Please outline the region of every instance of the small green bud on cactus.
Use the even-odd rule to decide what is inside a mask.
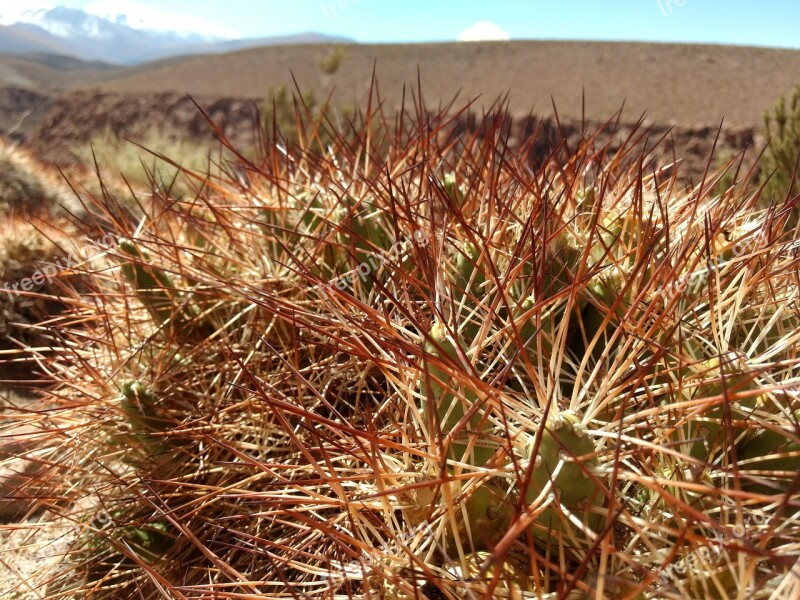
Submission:
[[[169,427],[169,422],[157,416],[158,412],[158,397],[148,390],[141,382],[134,380],[124,381],[121,387],[123,395],[121,407],[128,416],[132,427],[135,431],[146,432],[163,431]]]
[[[113,436],[112,443],[127,443],[146,451],[148,458],[153,458],[164,454],[168,449],[176,447],[175,442],[161,435],[175,424],[162,416],[159,407],[159,398],[139,381],[131,380],[124,382],[121,386],[123,397],[120,403],[121,408],[126,415],[132,433]]]
[[[442,182],[443,187],[448,196],[453,200],[460,200],[461,194],[455,173],[453,172],[448,172],[444,174]]]
[[[563,290],[572,284],[582,253],[578,240],[564,227],[553,237],[548,246],[544,268],[543,297],[549,297]]]

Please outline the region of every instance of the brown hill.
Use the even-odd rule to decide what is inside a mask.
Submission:
[[[30,53],[28,54],[0,54],[0,88],[13,87],[25,87],[39,92],[52,91],[80,86],[97,80],[92,73],[114,70],[119,68],[102,62],[88,62],[66,56],[43,53]]]
[[[787,93],[800,77],[800,51],[745,47],[664,44],[524,41],[403,45],[347,45],[341,69],[329,80],[320,72],[319,63],[330,51],[330,46],[265,47],[222,55],[172,59],[120,70],[86,74],[76,87],[97,86],[107,91],[134,93],[170,91],[210,96],[264,97],[272,86],[292,85],[292,72],[303,89],[316,88],[321,92],[335,87],[342,102],[361,101],[366,95],[374,64],[384,98],[398,104],[404,84],[416,85],[418,71],[427,102],[434,104],[452,98],[460,89],[462,99],[479,97],[485,105],[509,91],[512,111],[551,112],[551,97],[561,114],[574,118],[581,117],[581,94],[585,94],[587,117],[597,119],[607,118],[625,104],[627,120],[634,120],[646,111],[648,118],[658,123],[716,124],[724,118],[731,125],[755,125],[777,96]]]
[[[208,130],[186,94],[191,94],[219,120],[234,139],[246,140],[254,108],[277,86],[293,86],[293,75],[303,91],[314,89],[320,99],[333,89],[337,105],[363,103],[368,93],[374,66],[383,101],[398,107],[405,89],[407,104],[419,77],[430,110],[460,94],[455,106],[477,97],[473,110],[478,114],[505,92],[519,132],[526,131],[529,113],[547,118],[554,102],[564,123],[573,134],[581,129],[582,110],[589,123],[607,119],[624,105],[622,122],[633,123],[643,114],[660,135],[673,123],[676,155],[687,160],[693,174],[701,173],[720,121],[725,123],[717,155],[730,155],[755,140],[762,113],[780,95],[789,92],[800,75],[800,51],[759,48],[665,44],[526,41],[405,45],[346,45],[342,67],[330,78],[319,67],[333,47],[319,45],[258,48],[219,55],[172,58],[126,69],[73,61],[66,64],[41,57],[0,57],[0,134],[23,121],[17,135],[28,140],[49,159],[61,162],[69,159],[71,147],[89,140],[94,130],[105,127],[132,139],[155,124],[196,136],[208,136]],[[25,89],[1,89],[4,81]]]

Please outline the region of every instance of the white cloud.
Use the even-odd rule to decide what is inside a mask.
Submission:
[[[55,4],[51,2],[30,0],[3,0],[0,3],[0,25],[9,25],[21,20],[25,20],[38,11],[43,10],[48,10],[54,8]]]
[[[475,23],[465,30],[460,33],[457,37],[457,41],[506,41],[510,39],[510,35],[496,24],[489,21],[480,21]]]
[[[165,32],[178,32],[225,39],[236,39],[241,37],[237,32],[212,21],[192,16],[175,14],[162,11],[154,7],[127,0],[101,0],[92,2],[84,7],[85,12],[105,19],[137,29]]]

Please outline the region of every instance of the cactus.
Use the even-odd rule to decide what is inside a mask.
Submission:
[[[155,521],[145,525],[120,527],[116,529],[99,533],[87,532],[79,544],[84,548],[81,554],[84,560],[82,566],[90,583],[101,582],[107,585],[124,578],[125,570],[136,568],[137,563],[130,555],[131,553],[146,564],[153,565],[163,560],[169,549],[173,538],[168,523],[161,521]],[[123,519],[124,515],[122,511],[115,511],[115,520]],[[125,551],[120,550],[120,546],[124,546]]]
[[[462,194],[458,184],[457,178],[455,172],[448,172],[443,175],[442,184],[443,188],[450,199],[457,201],[461,198]]]
[[[480,483],[467,491],[459,480],[451,481],[441,484],[415,488],[411,495],[412,505],[406,512],[406,517],[412,526],[418,527],[429,514],[434,514],[443,507],[448,511],[452,510],[455,515],[456,526],[455,531],[449,518],[445,520],[447,531],[446,538],[447,546],[450,552],[457,553],[459,544],[468,552],[491,550],[494,546],[508,531],[515,513],[516,498],[514,490],[505,490],[502,479],[494,478]],[[453,503],[452,508],[448,506],[448,501]]]
[[[444,435],[452,432],[463,418],[467,409],[479,399],[475,389],[467,383],[461,383],[458,377],[452,376],[448,368],[458,370],[461,359],[456,348],[457,343],[464,352],[463,343],[458,339],[453,339],[443,324],[437,321],[431,328],[425,347],[426,354],[442,361],[446,368],[438,366],[433,360],[429,361],[421,383],[426,397],[423,410],[427,423],[439,428]],[[470,464],[482,467],[494,454],[498,446],[488,441],[485,437],[491,430],[491,424],[484,416],[484,410],[478,409],[469,419],[468,425],[453,437],[448,450],[448,456],[458,462],[465,460]],[[468,456],[466,452],[471,440],[473,445]]]
[[[324,265],[333,275],[345,271],[351,271],[346,280],[353,283],[357,282],[367,295],[373,288],[373,282],[382,263],[381,255],[391,247],[394,241],[391,231],[385,223],[383,214],[370,214],[367,203],[359,203],[348,195],[333,212],[332,218],[337,230],[336,238],[337,245],[326,245],[324,251]],[[352,290],[355,286],[347,286]]]
[[[120,406],[129,418],[130,425],[133,430],[142,433],[162,432],[169,427],[169,421],[158,416],[158,397],[151,392],[139,381],[130,380],[124,382],[121,387],[123,396]]]
[[[139,381],[131,380],[124,382],[121,387],[123,396],[120,402],[120,407],[127,417],[130,433],[119,433],[112,436],[111,442],[118,445],[123,444],[128,448],[134,450],[134,454],[126,455],[123,459],[135,465],[143,462],[165,464],[163,459],[169,459],[173,451],[180,446],[177,441],[164,435],[175,423],[163,416],[163,409],[160,405],[159,398]]]
[[[122,264],[122,272],[134,287],[136,294],[150,313],[157,325],[161,326],[172,317],[176,302],[174,285],[171,278],[162,270],[149,265],[149,255],[130,239],[122,238],[118,241],[119,249],[136,260]]]
[[[131,284],[98,268],[90,299],[78,298],[68,313],[59,356],[39,362],[54,376],[52,409],[24,414],[25,423],[41,423],[58,442],[36,453],[37,464],[52,466],[55,477],[37,473],[23,493],[34,496],[40,483],[54,484],[41,499],[80,512],[88,483],[102,506],[130,505],[100,550],[113,569],[102,585],[77,583],[68,568],[48,579],[69,589],[46,589],[54,597],[85,597],[112,580],[116,597],[229,593],[243,595],[379,597],[390,587],[411,597],[497,597],[509,558],[528,550],[516,589],[544,597],[700,596],[690,586],[702,576],[702,564],[662,585],[652,579],[687,561],[697,548],[713,548],[734,574],[740,596],[775,590],[798,527],[797,490],[789,482],[798,440],[792,412],[772,408],[796,401],[798,350],[789,315],[799,293],[793,232],[780,233],[782,213],[753,213],[754,198],[715,198],[704,186],[685,190],[664,171],[651,171],[651,148],[631,151],[634,136],[609,159],[609,148],[597,135],[584,136],[564,162],[559,151],[535,167],[528,152],[499,144],[502,122],[473,139],[448,138],[445,117],[383,119],[368,113],[364,129],[334,137],[325,154],[315,154],[313,138],[303,148],[269,146],[253,165],[244,162],[198,191],[197,202],[158,196],[142,224],[114,220],[104,225],[123,240],[118,255]],[[738,257],[713,243],[718,232],[753,221],[769,231]],[[413,231],[431,232],[432,246],[373,267],[372,256]],[[370,278],[333,294],[319,292],[319,281],[357,268],[359,260],[370,265]],[[165,519],[176,526],[175,544],[159,558],[124,562],[115,548],[157,554],[174,536],[144,523]],[[741,540],[710,540],[715,532],[728,537],[733,515],[768,515],[769,522],[751,523]],[[430,181],[444,165],[456,165],[463,199]],[[202,296],[208,303],[202,317],[224,325],[207,338],[193,334],[202,319],[189,307]],[[684,289],[674,278],[703,270],[710,275],[700,294]],[[169,252],[150,261],[130,232]],[[128,445],[111,448],[99,431],[123,431]],[[138,377],[118,390],[109,387],[121,377]],[[246,189],[233,177],[244,168],[250,183]],[[287,203],[262,216],[275,197]],[[167,450],[163,460],[140,460]]]
[[[460,328],[460,334],[468,346],[472,345],[477,336],[484,319],[485,311],[481,310],[479,298],[483,298],[483,287],[487,279],[486,275],[480,265],[480,251],[471,243],[465,243],[458,253],[456,259],[455,269],[452,279],[451,295],[454,304],[461,307],[460,315],[462,324]]]
[[[124,276],[133,285],[136,295],[147,309],[156,325],[160,327],[166,326],[169,334],[179,333],[183,340],[203,339],[213,334],[216,329],[209,318],[202,315],[199,307],[180,294],[176,288],[170,276],[163,270],[151,264],[149,254],[129,238],[119,238],[118,247],[133,260],[122,264],[121,269]]]
[[[751,492],[764,494],[785,493],[795,486],[795,490],[800,487],[800,482],[795,482],[795,474],[800,472],[800,437],[796,431],[766,428],[749,437],[745,437],[737,447],[737,457],[740,467],[745,473],[742,483],[743,489]],[[761,473],[747,474],[751,470],[760,472],[771,471],[779,471],[785,473],[779,477],[773,475],[766,478]],[[800,418],[800,410],[796,410],[791,421],[797,423]]]
[[[541,282],[537,281],[539,274],[532,267],[532,262],[523,265],[522,281],[532,281],[533,285],[526,290],[527,295],[520,297],[520,290],[516,290],[518,301],[513,313],[515,323],[519,330],[523,346],[532,364],[538,364],[537,357],[540,350],[545,360],[549,360],[557,345],[557,335],[564,319],[569,319],[566,337],[566,348],[571,347],[571,340],[577,335],[577,318],[586,301],[582,296],[578,296],[572,311],[567,315],[565,297],[555,301],[551,300],[555,295],[560,294],[574,283],[574,277],[581,255],[577,240],[565,227],[557,233],[549,243],[542,261]],[[540,302],[543,308],[538,321],[536,312],[529,313]]]
[[[162,521],[156,521],[145,526],[139,527],[128,527],[122,536],[131,546],[139,557],[149,563],[152,563],[158,560],[167,552],[170,546],[170,540],[169,527],[167,523]]]
[[[727,433],[723,425],[725,414],[723,403],[728,403],[732,420],[743,420],[761,401],[761,396],[751,393],[759,389],[753,377],[745,370],[746,364],[741,358],[732,354],[721,358],[713,358],[691,367],[682,383],[687,388],[683,390],[686,400],[722,397],[722,402],[693,418],[680,429],[680,435],[684,443],[681,447],[684,454],[698,460],[708,463],[712,461],[718,449],[727,450],[744,430],[742,426],[733,426],[733,440],[727,440]],[[746,395],[740,400],[736,400],[737,395]]]
[[[596,532],[602,521],[602,515],[590,511],[594,507],[601,507],[606,499],[603,492],[598,486],[592,469],[597,466],[596,448],[577,415],[569,411],[563,411],[550,416],[541,431],[538,443],[538,451],[534,455],[537,439],[529,441],[526,458],[532,462],[531,479],[524,496],[529,506],[538,500],[544,491],[553,496],[552,503],[541,512],[529,531],[539,546],[558,548],[561,543],[568,548],[574,546],[576,540],[586,540],[585,533],[573,524],[566,513],[571,514],[591,530]]]

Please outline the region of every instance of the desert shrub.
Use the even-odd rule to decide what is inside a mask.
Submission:
[[[514,152],[498,130],[458,135],[448,113],[417,120],[374,113],[358,139],[335,136],[325,154],[269,141],[255,161],[241,160],[248,181],[223,177],[196,198],[156,196],[143,220],[114,220],[113,268],[88,269],[97,291],[60,331],[66,349],[46,363],[57,378],[50,435],[60,442],[38,458],[48,467],[36,477],[53,488],[38,500],[81,524],[60,571],[48,576],[48,595],[86,598],[256,596],[275,598],[499,598],[790,597],[799,534],[798,259],[778,206],[759,210],[752,195],[734,192],[723,200],[704,189],[689,190],[651,175],[652,150],[628,140],[612,158],[590,134],[575,149],[555,151],[534,171],[525,148]]]
[[[348,140],[358,135],[359,127],[364,124],[355,106],[345,103],[333,103],[331,97],[321,101],[313,87],[302,93],[292,92],[285,85],[269,90],[267,98],[262,104],[260,115],[260,126],[267,139],[296,146],[301,146],[304,152],[325,153],[327,147],[332,144],[337,136],[345,136]]]
[[[795,175],[800,157],[800,83],[794,89],[789,100],[784,96],[780,97],[772,109],[765,112],[764,116],[763,131],[769,142],[761,164],[761,184],[765,184],[764,193],[764,201],[771,201],[798,194],[800,187]]]
[[[344,62],[345,54],[345,47],[340,45],[336,45],[331,47],[329,51],[324,58],[320,61],[318,66],[325,77],[331,77],[336,73]]]
[[[292,93],[286,85],[269,89],[266,100],[262,103],[261,120],[264,130],[277,134],[281,134],[291,141],[296,143],[298,139],[298,124],[306,113],[313,115],[318,108],[318,103],[315,91],[311,88],[299,97]]]
[[[168,194],[179,197],[186,194],[193,195],[203,182],[185,177],[185,172],[202,172],[212,177],[220,172],[220,157],[212,152],[213,144],[206,142],[201,142],[160,126],[153,126],[136,138],[122,139],[109,127],[97,132],[88,143],[74,150],[78,160],[88,167],[94,168],[96,162],[100,170],[114,178],[122,176],[135,190]]]

